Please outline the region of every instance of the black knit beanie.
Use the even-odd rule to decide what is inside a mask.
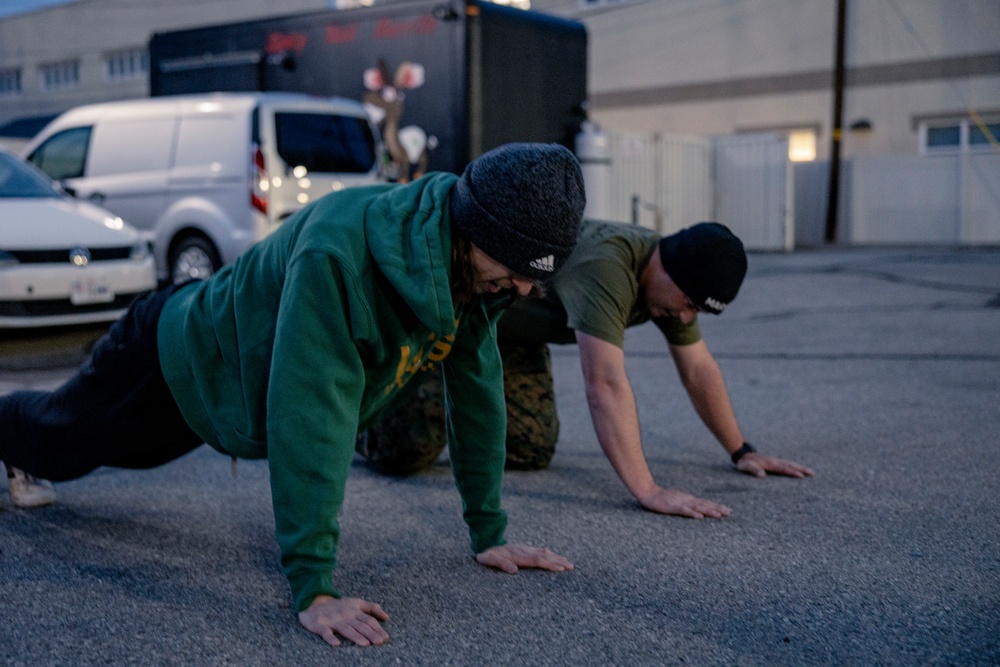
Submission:
[[[660,257],[664,269],[673,281],[696,306],[703,310],[718,314],[735,298],[747,271],[747,258],[742,242],[725,226],[715,222],[703,222],[661,239],[659,243]]]
[[[563,265],[575,246],[585,202],[584,184],[579,163],[569,150],[559,144],[513,143],[488,151],[469,164],[453,188],[451,207],[453,222],[464,235],[491,258],[520,275],[535,280],[549,279]]]

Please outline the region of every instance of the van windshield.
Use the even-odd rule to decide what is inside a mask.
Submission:
[[[276,146],[278,154],[290,168],[302,166],[312,173],[366,173],[375,165],[375,141],[366,118],[322,113],[277,112],[275,116]]]
[[[59,198],[63,196],[60,192],[55,189],[41,172],[37,171],[34,167],[22,162],[17,158],[7,153],[0,152],[0,197],[7,198]]]

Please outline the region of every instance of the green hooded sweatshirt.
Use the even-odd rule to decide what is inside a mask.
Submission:
[[[382,412],[417,389],[423,378],[440,363],[446,383],[450,458],[475,553],[503,543],[507,517],[500,504],[505,448],[505,414],[500,357],[496,345],[496,322],[505,303],[487,294],[455,305],[451,295],[451,227],[449,202],[455,175],[441,173],[402,186],[380,185],[350,189],[326,196],[291,216],[280,228],[209,279],[183,288],[167,301],[158,326],[160,362],[168,385],[186,421],[211,447],[237,458],[268,458],[277,538],[297,610],[307,608],[318,594],[340,597],[333,580],[339,531],[338,516],[358,430],[376,422]]]

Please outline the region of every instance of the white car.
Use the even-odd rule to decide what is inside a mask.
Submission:
[[[117,319],[135,298],[157,287],[154,261],[147,241],[120,218],[90,203],[74,200],[60,190],[40,171],[10,153],[0,150],[0,327],[30,327],[90,323]]]

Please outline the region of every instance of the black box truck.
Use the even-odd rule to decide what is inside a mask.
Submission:
[[[153,34],[150,44],[150,79],[152,96],[217,91],[289,91],[362,100],[382,130],[386,150],[386,173],[392,179],[406,181],[430,170],[460,172],[469,161],[493,147],[512,141],[559,142],[571,150],[586,115],[587,34],[581,23],[475,0],[419,1],[355,9],[322,11]]]

